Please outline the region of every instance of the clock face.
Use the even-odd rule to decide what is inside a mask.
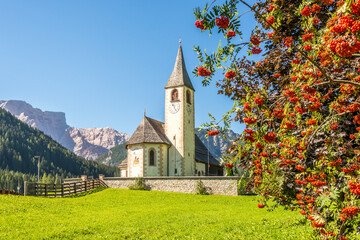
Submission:
[[[178,112],[180,108],[180,106],[179,102],[171,102],[169,106],[169,109],[170,113],[174,114]]]

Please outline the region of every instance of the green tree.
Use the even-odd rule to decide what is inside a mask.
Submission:
[[[345,1],[329,0],[301,0],[291,1],[269,0],[257,1],[253,4],[240,0],[232,0],[222,3],[216,0],[202,10],[196,9],[194,13],[197,19],[195,25],[202,31],[223,33],[227,44],[219,46],[216,52],[209,54],[195,46],[200,64],[194,71],[195,75],[204,77],[203,84],[208,86],[216,71],[222,71],[226,77],[217,81],[218,91],[234,100],[234,107],[225,114],[223,120],[224,126],[219,126],[220,122],[213,119],[202,127],[223,131],[228,127],[231,120],[246,124],[246,128],[240,139],[230,147],[229,152],[233,156],[231,162],[249,171],[252,176],[246,187],[260,195],[259,207],[283,205],[299,209],[300,214],[306,215],[312,222],[315,232],[324,238],[353,239],[360,234],[358,213],[360,204],[360,149],[359,145],[360,133],[360,77],[359,73],[360,27],[360,1],[350,0]],[[248,41],[241,41],[239,28],[241,11],[251,10],[257,22]],[[240,57],[241,51],[248,48],[248,56]],[[260,53],[261,60],[256,62],[252,56]],[[271,204],[270,198],[276,204]]]

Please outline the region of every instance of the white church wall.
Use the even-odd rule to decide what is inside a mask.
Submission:
[[[120,172],[120,177],[127,177],[127,169],[121,169]]]
[[[128,151],[128,176],[131,177],[139,177],[143,176],[143,160],[144,156],[143,147],[141,144],[137,144],[135,145],[130,145]]]
[[[161,150],[161,144],[144,144],[144,176],[161,176],[160,170],[161,170],[162,161]],[[150,165],[150,150],[154,150],[155,152],[155,165],[153,166]]]

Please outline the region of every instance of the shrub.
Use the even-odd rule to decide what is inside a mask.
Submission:
[[[206,187],[205,186],[201,180],[199,179],[196,186],[196,193],[194,194],[201,195],[209,195],[209,194]]]
[[[144,180],[140,177],[135,179],[135,183],[129,186],[129,189],[132,190],[149,190],[145,184]]]

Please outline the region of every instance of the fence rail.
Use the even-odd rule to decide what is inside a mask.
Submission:
[[[3,194],[6,195],[4,194],[9,195],[23,195],[19,193],[14,191],[6,190],[0,190],[0,194]]]
[[[94,189],[98,187],[107,187],[103,181],[98,179],[93,180],[79,181],[68,183],[58,184],[54,184],[36,183],[24,182],[24,196],[35,196],[56,197],[61,197],[77,193],[88,191]]]

